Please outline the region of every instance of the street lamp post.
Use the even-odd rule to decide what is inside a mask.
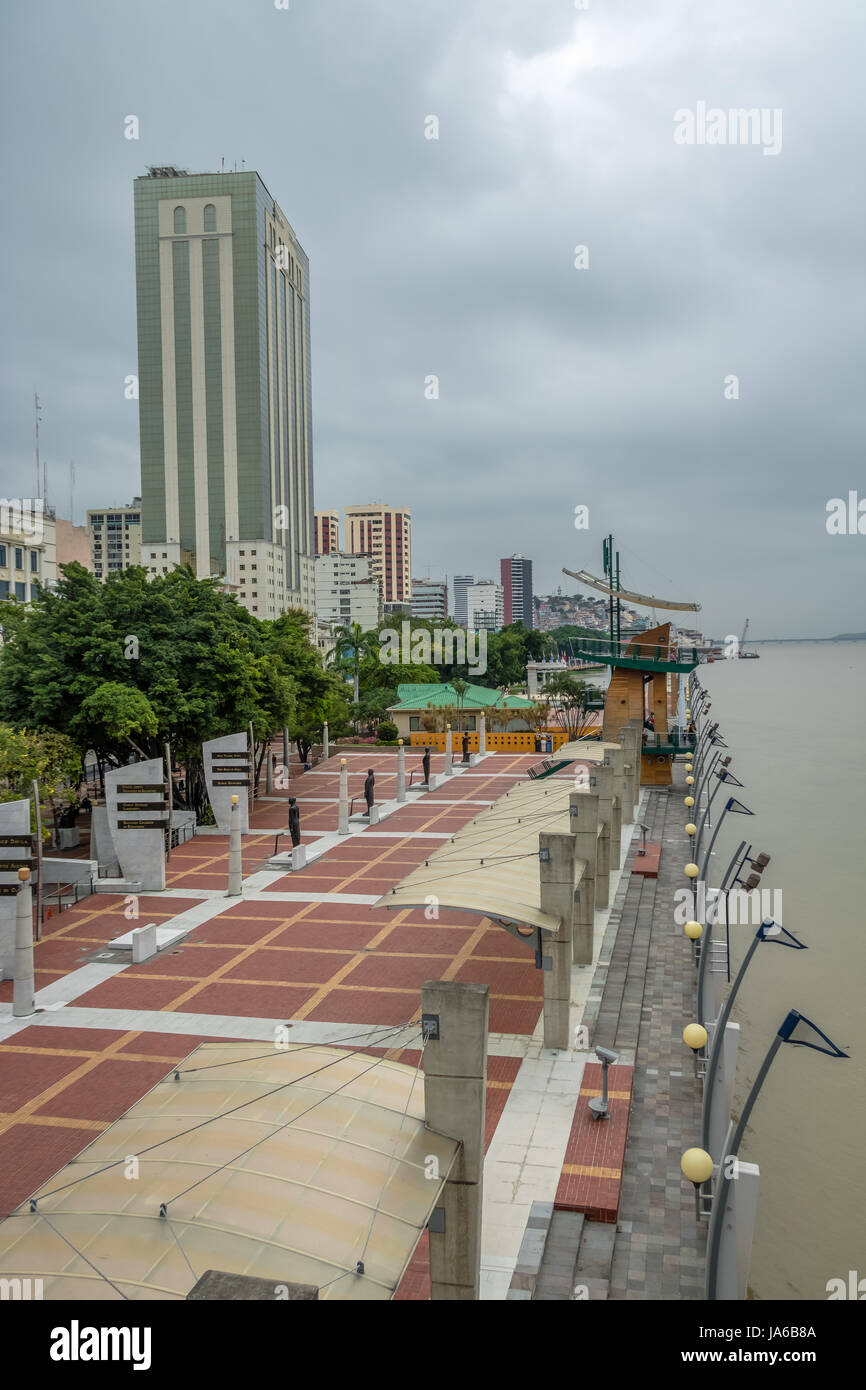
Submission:
[[[791,932],[771,918],[765,918],[759,927],[746,953],[713,1029],[712,1040],[707,1061],[702,1113],[701,1147],[714,1154],[712,1134],[718,1127],[713,1125],[713,1102],[724,1035],[736,998],[750,963],[759,944],[766,941],[799,950],[808,948]]]
[[[708,911],[702,940],[698,972],[697,990],[698,1022],[703,1023],[705,1019],[704,994],[707,968],[712,937],[713,918]],[[709,843],[697,877],[698,881],[706,882],[706,872],[715,841],[726,815],[730,812],[752,816],[753,812],[735,798],[730,797],[726,803]]]
[[[730,1142],[725,1148],[714,1193],[708,1241],[706,1273],[706,1299],[711,1302],[721,1298],[736,1298],[737,1242],[734,1214],[729,1208],[733,1175],[740,1144],[758,1096],[777,1052],[783,1043],[808,1047],[836,1059],[848,1058],[849,1054],[841,1050],[810,1020],[793,1008],[783,1020],[769,1048],[744,1105]],[[827,1046],[792,1036],[801,1025],[816,1034]]]

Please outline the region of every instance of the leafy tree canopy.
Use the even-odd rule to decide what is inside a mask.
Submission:
[[[126,762],[132,743],[145,757],[159,756],[166,741],[182,761],[199,758],[202,741],[246,728],[251,721],[258,740],[282,728],[317,723],[329,709],[337,719],[349,714],[337,680],[323,671],[320,655],[309,641],[307,615],[291,611],[274,622],[260,621],[211,580],[198,580],[188,566],[148,580],[143,568],[128,569],[101,583],[78,563],[63,566],[63,577],[53,591],[41,590],[27,610],[11,602],[0,603],[0,622],[4,638],[0,664],[0,717],[14,724],[64,733],[83,754],[91,747],[108,762]]]

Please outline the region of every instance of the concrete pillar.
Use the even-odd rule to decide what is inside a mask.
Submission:
[[[642,723],[638,721],[631,721],[620,729],[620,740],[627,753],[626,761],[631,764],[632,794],[632,804],[636,811],[640,798],[641,754],[642,742]]]
[[[447,779],[452,773],[452,733],[450,724],[446,726],[445,745],[445,758],[444,775]]]
[[[539,832],[541,910],[557,918],[560,925],[554,937],[545,937],[541,943],[543,956],[550,957],[551,967],[543,971],[543,1045],[547,1048],[567,1049],[570,1042],[569,1016],[571,992],[571,972],[573,952],[573,926],[575,879],[575,838],[571,833],[543,832]]]
[[[289,731],[285,726],[283,729],[283,760],[285,771],[286,784],[288,787],[288,781],[290,777],[290,748]]]
[[[721,1163],[724,1157],[723,1151],[733,1109],[739,1041],[739,1024],[727,1023],[722,1044],[717,1054],[713,1077],[704,1081],[704,1105],[708,1107],[707,1121],[708,1135],[708,1150],[715,1163]]]
[[[403,740],[398,740],[397,761],[397,789],[396,798],[398,803],[403,803],[407,800],[406,785],[405,751]]]
[[[340,764],[339,801],[338,820],[338,834],[346,836],[349,832],[349,809],[348,786],[348,774],[347,761],[343,757]]]
[[[237,795],[233,795],[231,799],[230,841],[229,852],[228,885],[227,896],[237,896],[242,894],[242,859],[240,810],[239,799]]]
[[[327,761],[329,757],[329,730],[327,721],[325,721],[323,725],[323,734],[322,757],[323,761]]]
[[[625,750],[622,747],[610,750],[610,759],[614,772],[614,794],[619,801],[621,821],[621,826],[629,824],[633,821],[633,813],[630,776],[626,766],[628,761]]]
[[[610,869],[613,873],[619,868],[621,853],[622,806],[617,793],[618,776],[617,771],[617,764],[622,765],[623,755],[621,749],[607,750],[605,756],[605,763],[610,767],[611,775],[611,811],[610,834]]]
[[[573,962],[577,965],[592,964],[598,842],[598,793],[594,792],[573,792],[570,797],[570,825],[575,838],[575,857],[577,870],[580,874],[575,890],[578,895],[575,904],[573,932]],[[582,872],[579,861],[583,861]]]
[[[266,795],[272,796],[274,792],[273,764],[270,743],[269,741],[266,748],[265,760],[266,768]]]
[[[479,739],[479,754],[485,754],[487,750],[486,747],[486,718],[483,714],[480,716]]]
[[[30,882],[30,869],[18,869],[19,886],[16,898],[16,926],[13,993],[13,1017],[22,1017],[34,1014],[36,1010],[35,1001],[33,950],[32,892]]]
[[[480,1288],[481,1227],[489,1002],[488,985],[435,981],[422,986],[422,1025],[427,1039],[424,1054],[425,1121],[428,1128],[460,1141],[462,1145],[430,1223],[429,1245],[432,1300],[478,1300]]]
[[[609,881],[612,861],[611,844],[613,785],[613,768],[602,764],[595,767],[596,788],[599,798],[599,820],[602,830],[598,843],[597,880],[596,885],[596,907],[603,908],[609,906]]]

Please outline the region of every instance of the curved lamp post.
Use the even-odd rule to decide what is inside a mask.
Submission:
[[[698,827],[695,843],[695,854],[699,854],[704,830],[706,825],[711,825],[710,814],[713,801],[718,792],[720,786],[724,783],[740,788],[744,787],[737,777],[724,766],[716,774],[718,780],[707,800],[706,806]],[[711,776],[715,765],[715,760],[708,770],[707,777]],[[696,795],[696,801],[698,801],[701,788]],[[724,762],[730,764],[730,755]]]
[[[730,1249],[736,1239],[733,1219],[726,1211],[732,1179],[730,1158],[736,1159],[741,1141],[759,1093],[777,1052],[783,1043],[805,1046],[836,1059],[848,1058],[849,1055],[836,1046],[814,1023],[796,1010],[792,1008],[783,1020],[769,1048],[744,1105],[732,1137],[720,1164],[719,1175],[714,1195],[708,1240],[706,1275],[706,1300],[711,1301],[718,1299],[723,1250],[726,1245]],[[799,1027],[812,1031],[827,1046],[793,1035]]]
[[[713,921],[711,915],[707,913],[706,929],[703,935],[698,970],[697,992],[698,1022],[703,1023],[705,1017],[704,998],[707,964],[709,960]],[[730,797],[726,803],[709,843],[697,876],[700,881],[706,882],[706,872],[715,841],[726,816],[729,812],[752,816],[753,812],[734,797]]]
[[[743,959],[736,977],[715,1024],[707,1062],[702,1114],[701,1146],[710,1151],[711,1112],[718,1063],[725,1031],[733,1006],[749,965],[759,944],[766,941],[799,950],[808,949],[795,935],[770,917],[763,919]],[[694,1028],[698,1025],[688,1025],[686,1029]]]

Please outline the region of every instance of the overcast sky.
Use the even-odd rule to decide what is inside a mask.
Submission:
[[[602,536],[612,530],[621,548],[625,586],[703,604],[700,623],[716,636],[738,631],[748,615],[756,637],[866,630],[866,535],[827,535],[827,499],[865,493],[864,444],[864,8],[862,0],[591,0],[579,11],[572,0],[290,0],[286,11],[269,0],[46,0],[3,7],[3,332],[1,493],[33,495],[33,385],[39,385],[49,500],[68,515],[70,458],[76,466],[75,510],[128,501],[140,489],[137,405],[124,399],[124,377],[137,371],[132,180],[154,162],[197,171],[256,167],[310,255],[316,507],[380,500],[412,507],[415,575],[498,574],[498,557],[518,551],[534,559],[536,592],[578,591],[560,567],[600,572]],[[781,110],[781,150],[765,155],[763,144],[677,144],[675,114],[699,107]],[[589,506],[590,530],[574,530],[574,507]],[[140,140],[124,139],[126,116],[140,118]],[[425,400],[425,377],[439,377],[439,400]],[[588,247],[588,269],[575,269],[575,246]],[[439,140],[424,138],[429,115],[439,119]],[[739,399],[726,399],[726,377],[738,377]]]

